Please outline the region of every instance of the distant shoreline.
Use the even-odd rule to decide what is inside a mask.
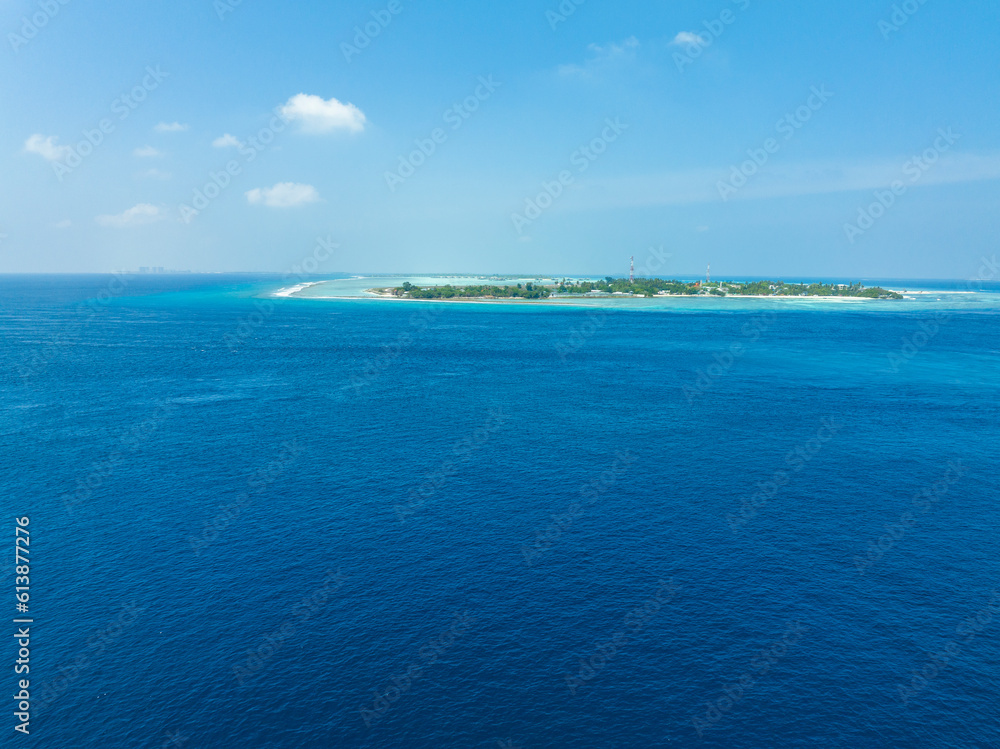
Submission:
[[[628,295],[569,295],[536,299],[481,297],[469,297],[425,299],[400,297],[391,294],[379,293],[369,289],[365,289],[366,296],[304,296],[300,293],[310,286],[317,285],[325,282],[317,282],[298,288],[281,290],[272,295],[278,297],[317,300],[367,301],[486,304],[567,306],[594,306],[588,302],[625,300],[632,301],[659,300],[667,299],[690,300],[746,299],[809,302],[827,302],[850,303],[880,301],[884,300],[861,297],[827,296],[761,295],[730,295],[726,296],[704,295],[661,295],[649,297],[643,297]]]
[[[503,298],[491,297],[461,297],[446,299],[426,299],[402,297],[366,290],[372,296],[351,298],[374,300],[422,302],[465,302],[511,304],[546,304],[564,306],[579,302],[607,300],[627,300],[634,301],[660,299],[710,300],[729,299],[764,299],[781,300],[854,302],[859,301],[881,301],[876,299],[856,297],[773,295],[735,295],[719,296],[703,294],[697,295],[665,295],[647,296],[625,295],[572,295],[554,296],[538,299]],[[349,297],[309,297],[332,299]]]
[[[585,294],[573,293],[527,298],[515,296],[463,296],[426,298],[402,296],[392,292],[399,287],[371,287],[363,289],[355,288],[343,294],[320,295],[307,293],[311,287],[343,281],[347,279],[331,279],[322,281],[304,282],[272,292],[272,297],[317,300],[440,302],[479,304],[524,304],[577,307],[607,306],[608,302],[621,301],[621,306],[634,306],[640,308],[655,300],[735,299],[768,300],[779,302],[832,302],[897,301],[864,296],[809,294],[744,294],[732,293],[723,295],[707,293],[687,294],[677,293],[655,294],[613,293]],[[940,294],[975,293],[968,291],[910,289],[883,289],[910,298]],[[480,280],[484,277],[473,277],[452,276],[447,280],[462,278]],[[416,279],[412,276],[384,276],[383,278]],[[375,280],[380,277],[355,277],[350,280]],[[428,284],[424,283],[424,288],[439,288],[442,284]]]

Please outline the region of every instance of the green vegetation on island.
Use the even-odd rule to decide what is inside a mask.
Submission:
[[[542,299],[554,297],[615,295],[638,297],[669,296],[700,296],[833,297],[847,297],[881,299],[902,299],[902,294],[879,287],[866,287],[859,283],[843,284],[799,284],[768,280],[744,282],[689,282],[685,281],[641,278],[633,280],[608,277],[602,280],[575,280],[565,279],[549,285],[529,282],[506,285],[435,286],[425,287],[414,286],[408,282],[397,288],[372,290],[383,295],[412,299]]]
[[[421,287],[414,286],[407,282],[401,287],[385,290],[395,296],[416,299],[486,298],[508,298],[541,299],[550,297],[553,292],[553,288],[529,282],[523,284],[519,283],[515,286],[478,285],[464,286],[453,286],[449,284],[443,286]]]

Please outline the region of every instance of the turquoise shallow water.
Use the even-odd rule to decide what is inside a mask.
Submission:
[[[30,514],[33,532],[32,744],[42,747],[331,747],[813,747],[986,747],[999,745],[1000,563],[997,558],[999,287],[978,295],[923,295],[897,305],[690,299],[673,308],[624,309],[272,298],[289,283],[278,277],[134,277],[112,294],[106,277],[0,277],[3,504],[7,518]]]

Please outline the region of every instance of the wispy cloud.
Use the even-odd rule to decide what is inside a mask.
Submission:
[[[897,180],[909,183],[903,169],[906,158],[895,160],[840,162],[809,161],[792,164],[771,164],[729,201],[756,200],[884,189]],[[568,210],[592,210],[602,207],[635,207],[657,205],[678,205],[721,202],[717,183],[728,178],[729,168],[720,167],[603,179],[581,182],[565,203]],[[945,155],[914,184],[912,188],[1000,179],[1000,151]]]
[[[141,158],[151,158],[164,156],[162,152],[154,147],[148,145],[143,147],[137,148],[133,151],[134,155]]]
[[[324,133],[345,130],[351,132],[362,132],[368,120],[363,112],[353,104],[341,102],[335,98],[325,100],[318,96],[301,93],[290,98],[281,108],[281,114],[285,119],[299,122],[303,131],[313,133]]]
[[[310,185],[286,182],[277,184],[270,188],[256,188],[245,193],[249,204],[262,204],[269,207],[280,208],[286,208],[304,204],[318,202],[320,198],[318,193],[314,187]]]
[[[215,139],[212,144],[214,148],[227,148],[232,147],[239,148],[243,145],[241,141],[231,134],[227,133]]]
[[[164,133],[181,132],[189,130],[189,125],[176,122],[170,123],[162,122],[153,127],[156,132]]]
[[[29,153],[34,153],[49,161],[61,161],[70,153],[71,149],[69,146],[61,145],[56,144],[57,136],[50,136],[46,137],[39,134],[33,134],[26,141],[24,145],[24,150]]]
[[[681,46],[695,45],[700,46],[706,44],[707,40],[695,32],[683,31],[678,33],[672,41],[671,44]]]
[[[149,204],[143,203],[129,209],[120,214],[112,215],[98,215],[95,220],[101,226],[117,228],[122,228],[146,224],[161,220],[165,217],[165,213],[160,207]]]
[[[68,219],[64,219],[54,224],[55,228],[60,229],[64,229],[72,227],[72,221]]]
[[[591,56],[582,64],[567,64],[558,66],[558,72],[561,76],[576,77],[590,77],[613,66],[630,62],[635,59],[636,50],[640,47],[640,42],[632,35],[620,43],[609,43],[605,45],[591,44],[587,46]]]
[[[145,179],[166,180],[170,179],[172,175],[171,173],[162,171],[156,168],[152,168],[139,173],[137,177]]]

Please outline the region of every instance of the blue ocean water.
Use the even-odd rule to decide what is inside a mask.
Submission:
[[[960,295],[897,304],[761,304],[640,310],[272,298],[278,278],[235,276],[128,277],[0,277],[4,522],[30,515],[32,534],[31,736],[2,742],[58,749],[98,747],[881,747],[1000,747],[1000,585],[998,479],[1000,305]]]

